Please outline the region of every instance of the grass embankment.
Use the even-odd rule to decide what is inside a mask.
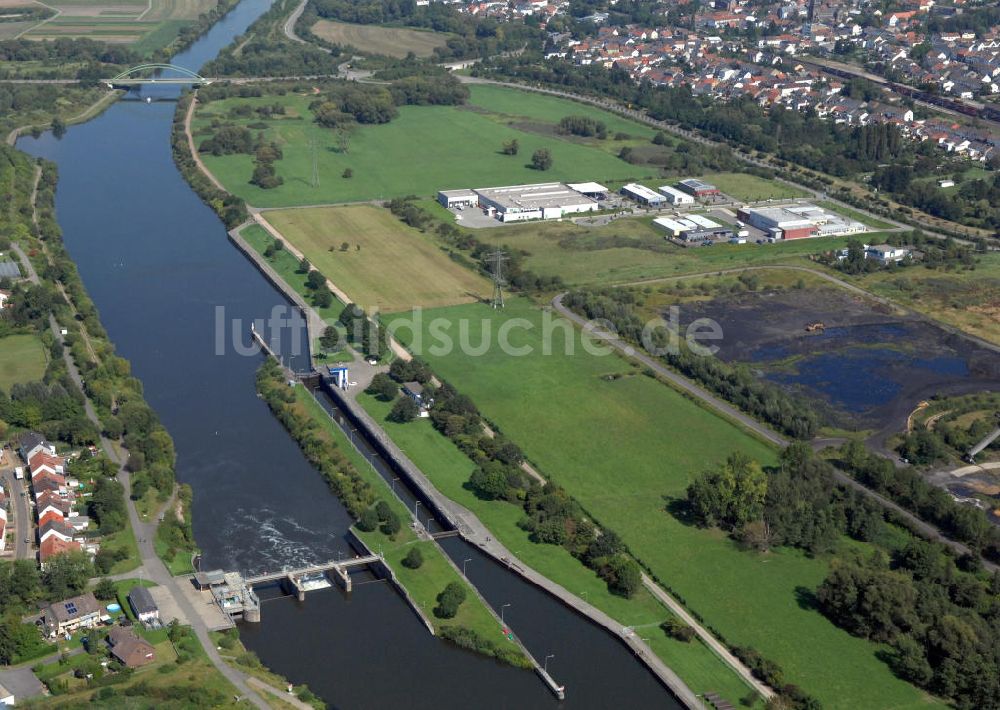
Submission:
[[[469,357],[454,349],[448,354],[423,354],[438,374],[473,399],[483,413],[524,450],[542,473],[567,489],[599,523],[615,530],[644,565],[731,644],[753,647],[785,669],[785,677],[819,698],[825,707],[874,707],[915,708],[930,703],[921,692],[894,676],[877,656],[878,647],[836,628],[808,602],[808,595],[826,576],[829,561],[784,548],[764,555],[744,551],[722,533],[691,526],[669,512],[694,477],[738,449],[765,463],[774,462],[774,452],[740,430],[667,387],[649,380],[616,356],[541,354],[541,312],[524,299],[513,299],[500,314],[482,306],[460,306],[429,312],[425,323],[436,317],[469,320],[472,343],[480,342],[481,330],[514,318],[524,318],[535,327],[511,331],[511,345],[532,345],[534,354],[509,358],[494,348],[482,357]],[[467,463],[446,469],[441,462],[451,443],[428,428],[420,435],[421,423],[390,430],[394,437],[413,436],[401,444],[445,492],[472,508],[516,554],[554,578],[581,566],[560,549],[532,546],[515,527],[521,511],[507,504],[477,502],[463,486],[472,467]]]
[[[389,312],[416,307],[433,307],[471,302],[489,295],[491,287],[487,280],[450,259],[429,236],[404,224],[387,209],[370,206],[345,206],[274,211],[267,212],[266,219],[318,269],[360,305],[370,312],[380,309]]]
[[[389,27],[374,25],[361,25],[320,19],[310,28],[312,33],[322,39],[337,45],[348,47],[364,53],[385,55],[398,58],[404,58],[411,52],[416,56],[422,58],[434,56],[434,49],[446,47],[451,34],[405,28]]]
[[[267,250],[274,242],[274,238],[264,228],[257,225],[250,225],[242,230],[241,235],[248,244],[272,267],[285,283],[308,302],[312,301],[313,291],[306,285],[307,275],[299,271],[299,261],[289,252],[283,249],[273,252],[271,256],[265,256]],[[332,324],[344,333],[344,328],[338,324],[338,318],[345,305],[338,299],[334,297],[330,306],[323,308],[313,307],[326,324]],[[318,355],[323,351],[319,345],[317,335],[317,342],[312,343],[311,351],[317,364],[349,361],[354,358],[344,349],[328,354],[321,359]]]
[[[15,334],[0,338],[0,389],[8,393],[12,385],[40,381],[45,373],[48,362],[48,354],[40,338],[33,334]]]
[[[347,438],[314,397],[301,386],[288,388],[278,370],[272,366],[258,374],[258,389],[272,408],[281,407],[275,414],[298,440],[295,429],[305,427],[308,431],[308,451],[318,452],[322,449],[339,452],[342,460],[336,467],[345,483],[351,480],[352,499],[345,504],[356,515],[379,500],[384,501],[404,525],[391,536],[378,529],[368,532],[355,527],[355,531],[373,551],[381,553],[411,597],[440,635],[448,628],[468,630],[477,638],[478,650],[513,665],[531,667],[519,647],[502,636],[498,623],[468,583],[447,560],[444,553],[436,543],[419,539],[409,524],[409,512],[391,491],[390,487],[351,445]],[[452,619],[438,619],[433,612],[438,596],[449,582],[457,582],[466,589],[466,598]],[[401,562],[413,546],[420,548],[424,563],[417,569],[408,569]],[[279,404],[275,395],[283,397]],[[329,482],[332,477],[323,472]],[[325,452],[320,454],[326,460]]]
[[[265,137],[281,145],[284,157],[274,165],[285,184],[267,191],[249,184],[253,168],[251,155],[202,156],[206,165],[227,189],[257,207],[279,207],[387,199],[416,193],[432,197],[438,190],[555,181],[618,181],[647,178],[658,173],[654,166],[633,166],[616,157],[623,146],[647,142],[652,130],[602,111],[557,98],[534,95],[512,89],[473,86],[469,106],[402,106],[397,117],[387,124],[361,126],[351,133],[347,152],[343,152],[335,131],[317,126],[308,107],[315,97],[311,94],[227,99],[198,106],[193,127],[198,145],[211,133],[211,120],[224,117],[236,125],[266,123]],[[632,138],[625,140],[568,137],[556,134],[556,123],[566,115],[591,115],[607,123],[610,136],[619,130]],[[240,104],[259,106],[277,103],[284,105],[287,113],[262,121],[259,116],[228,118],[229,110]],[[533,151],[547,147],[553,155],[553,167],[545,172],[529,168]],[[521,152],[515,157],[501,154],[501,144],[511,139],[518,139]],[[312,186],[312,153],[309,146],[316,139],[319,186]],[[348,167],[354,172],[350,179],[341,176]]]

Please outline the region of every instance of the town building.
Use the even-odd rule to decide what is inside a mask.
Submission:
[[[116,626],[108,633],[108,642],[112,656],[124,665],[130,668],[136,668],[147,664],[155,660],[155,650],[153,646],[143,639],[137,636],[131,628]]]
[[[713,197],[721,195],[721,191],[713,185],[698,179],[691,178],[680,181],[677,185],[678,189],[698,198]]]
[[[669,186],[662,186],[657,189],[666,199],[669,203],[676,206],[694,204],[695,198],[690,194]]]
[[[92,628],[111,618],[103,612],[103,608],[91,592],[50,604],[44,611],[43,621],[50,636],[57,636],[72,632],[82,628]]]
[[[74,540],[66,540],[57,536],[50,536],[41,542],[39,546],[39,561],[42,569],[45,569],[50,559],[55,556],[69,552],[80,551],[82,548],[80,544]]]
[[[580,193],[561,183],[541,183],[535,184],[475,189],[479,206],[488,214],[504,222],[510,222],[540,219],[559,219],[566,215],[582,213],[599,210],[599,205],[597,201]]]
[[[649,206],[658,206],[662,204],[666,201],[666,197],[660,193],[640,184],[634,183],[625,184],[621,189],[621,194],[642,204]]]
[[[891,263],[898,263],[904,260],[911,254],[910,250],[904,247],[893,246],[888,244],[880,244],[867,247],[866,252],[866,258],[872,258],[877,260],[883,265],[887,265]]]
[[[139,621],[146,625],[156,625],[160,620],[160,611],[148,588],[141,586],[136,586],[131,589],[128,595],[128,602],[134,614]]]

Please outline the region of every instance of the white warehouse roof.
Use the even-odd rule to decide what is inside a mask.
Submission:
[[[623,190],[649,201],[662,201],[663,195],[643,185],[635,183],[631,183],[623,186]]]
[[[695,215],[688,215],[687,218],[699,226],[706,228],[712,229],[720,227],[721,225],[701,215]]]
[[[605,193],[609,191],[608,188],[595,182],[586,182],[582,183],[567,183],[567,187],[571,189],[584,194],[601,193]]]

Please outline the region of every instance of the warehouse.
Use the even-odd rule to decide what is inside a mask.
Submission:
[[[680,235],[680,239],[686,242],[704,242],[727,241],[733,238],[735,234],[733,230],[726,227],[717,226],[714,228],[700,228],[686,230]]]
[[[738,218],[750,225],[767,233],[775,239],[794,239],[811,237],[816,235],[817,229],[813,222],[801,216],[782,207],[770,207],[766,208],[741,208],[738,212]]]
[[[588,197],[599,200],[607,199],[609,191],[607,187],[595,182],[586,182],[584,183],[568,183],[567,187]]]
[[[488,213],[503,222],[509,222],[539,219],[559,219],[565,215],[599,210],[598,202],[580,193],[561,183],[542,183],[536,184],[476,189],[472,191],[478,196],[478,205]]]
[[[860,233],[868,231],[867,226],[860,222],[826,210],[816,205],[810,204],[803,204],[784,207],[788,211],[810,221],[817,229],[817,236],[836,236]]]
[[[643,204],[651,206],[658,206],[663,204],[666,199],[663,195],[645,186],[635,183],[625,184],[621,189],[621,194]]]
[[[703,228],[710,229],[719,228],[721,225],[701,215],[693,214],[686,216],[688,220]]]
[[[671,205],[683,205],[694,204],[695,201],[693,196],[669,186],[662,186],[657,189],[666,199]]]
[[[663,217],[653,219],[653,224],[663,229],[672,237],[678,237],[684,232],[692,228],[690,226],[679,221]]]
[[[478,197],[472,190],[446,190],[438,192],[437,197],[439,203],[446,208],[451,208],[473,206],[478,205]]]
[[[721,195],[721,191],[715,186],[698,179],[686,179],[679,182],[677,186],[679,189],[695,197],[712,197]]]

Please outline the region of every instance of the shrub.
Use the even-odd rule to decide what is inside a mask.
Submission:
[[[357,527],[364,532],[372,532],[379,526],[379,517],[376,511],[372,508],[369,508],[363,511],[357,523]]]
[[[450,582],[437,597],[438,604],[433,610],[434,615],[439,618],[453,618],[457,613],[460,606],[464,601],[466,597],[466,591],[464,587],[457,582]]]
[[[403,566],[412,569],[417,569],[421,567],[424,561],[422,553],[420,549],[416,547],[411,547],[406,556],[402,561]]]
[[[671,616],[659,626],[670,637],[688,644],[695,638],[696,634],[695,630],[677,617]]]

